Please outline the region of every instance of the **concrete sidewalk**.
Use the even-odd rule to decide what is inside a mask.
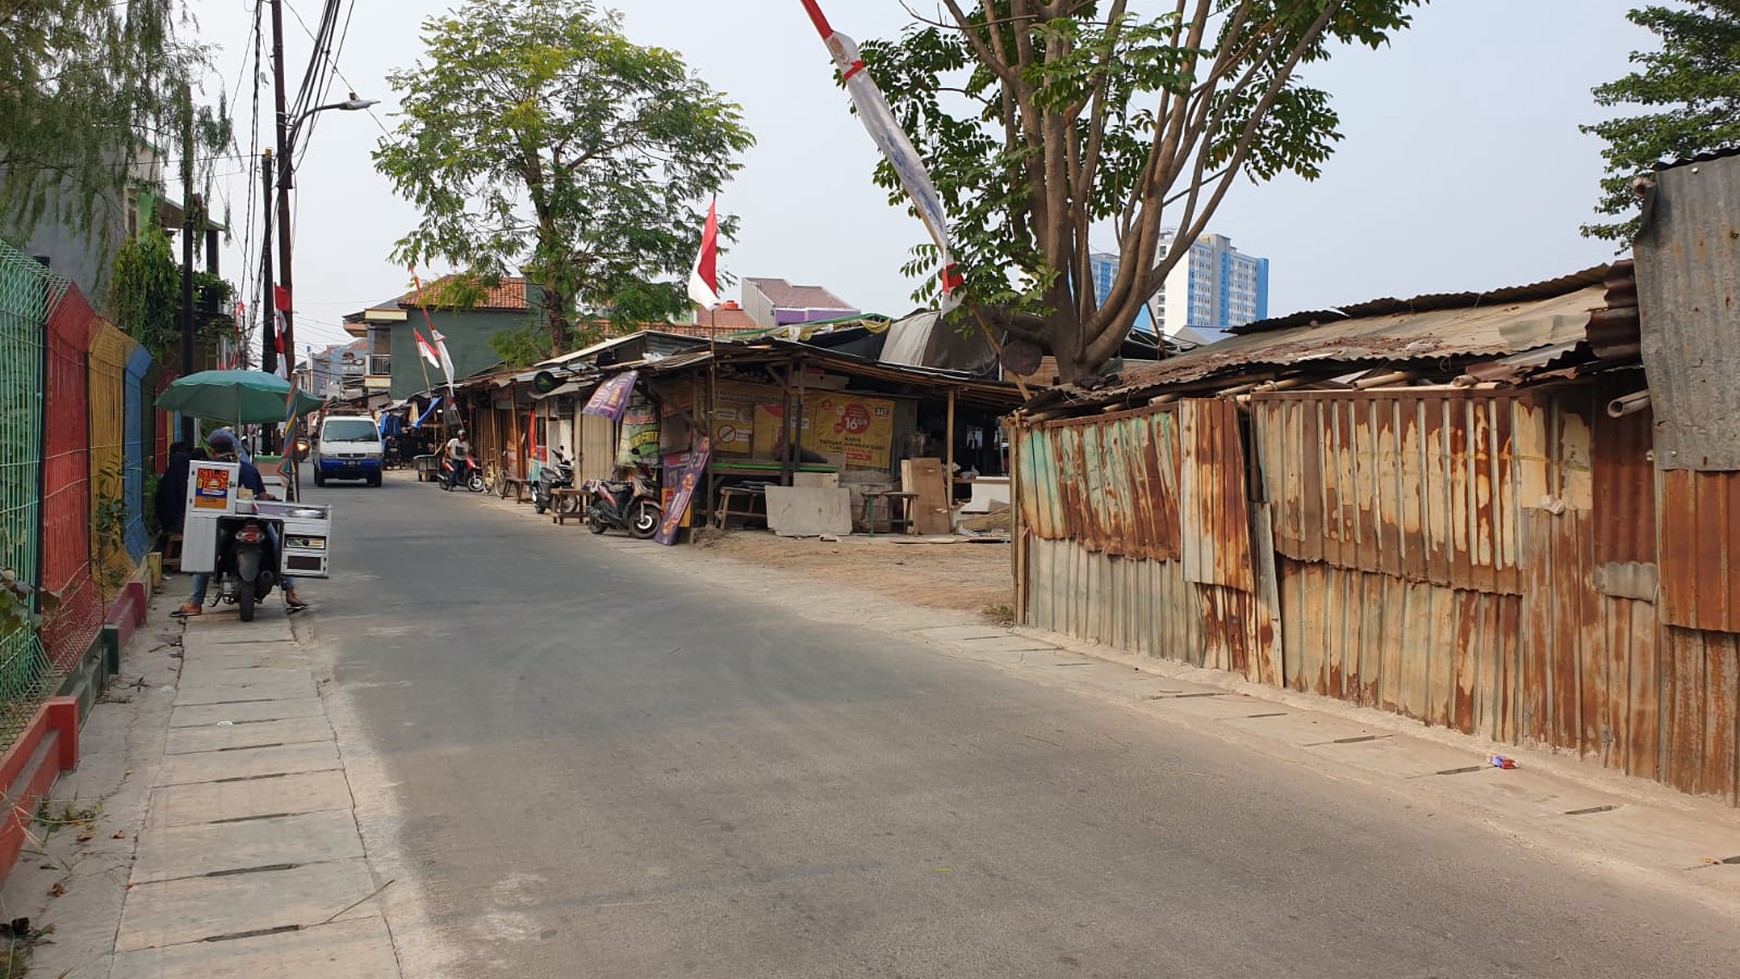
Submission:
[[[248,625],[226,612],[189,621],[183,637],[183,664],[115,941],[111,979],[322,976],[326,978],[399,976],[390,934],[375,896],[387,882],[374,879],[364,853],[342,756],[317,685],[316,671],[281,609],[273,606]]]
[[[47,822],[40,849],[26,855],[1,894],[8,914],[32,913],[35,927],[53,926],[53,935],[36,948],[31,973],[75,979],[254,979],[398,977],[401,973],[379,896],[389,881],[377,879],[367,861],[343,756],[319,688],[325,669],[293,633],[292,622],[278,604],[263,608],[257,621],[243,625],[233,610],[211,611],[182,628],[164,615],[173,605],[165,596],[156,603],[145,649],[130,650],[117,680],[86,724],[87,762],[54,790],[48,811],[77,815]]]

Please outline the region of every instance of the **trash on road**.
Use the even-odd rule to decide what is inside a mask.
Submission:
[[[1500,755],[1492,755],[1489,760],[1492,767],[1496,768],[1509,770],[1516,769],[1517,765],[1515,759]]]

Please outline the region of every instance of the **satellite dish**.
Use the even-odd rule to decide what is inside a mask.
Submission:
[[[535,392],[541,395],[548,395],[558,387],[560,383],[557,377],[551,371],[540,371],[534,376],[532,385]]]

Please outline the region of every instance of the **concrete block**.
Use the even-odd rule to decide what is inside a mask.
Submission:
[[[190,621],[186,641],[191,647],[194,643],[221,645],[272,642],[294,643],[294,636],[282,607],[267,606],[262,609],[255,622],[241,623],[238,612],[226,606],[215,610],[208,608],[204,614]]]
[[[130,881],[135,885],[276,865],[299,865],[359,858],[365,856],[354,816],[349,810],[329,810],[231,823],[148,828],[140,834]]]
[[[165,752],[171,754],[233,750],[241,748],[303,743],[334,740],[335,736],[329,720],[323,715],[257,723],[246,723],[221,726],[215,723],[202,727],[172,728],[167,735]]]
[[[363,859],[306,865],[286,870],[191,878],[139,885],[128,890],[116,943],[117,952],[171,945],[279,928],[315,926],[352,904],[366,899],[377,886]],[[363,918],[374,912],[361,906],[350,913]],[[229,942],[215,942],[220,949],[233,948]],[[112,975],[156,975],[115,971]]]
[[[235,703],[226,703],[177,706],[171,714],[170,728],[209,726],[225,720],[235,723],[262,722],[307,717],[324,717],[325,705],[316,697],[304,697],[296,699]]]
[[[843,536],[851,533],[852,527],[849,490],[791,487],[767,487],[767,520],[769,528],[778,535],[793,537],[811,537],[825,534]]]
[[[172,785],[342,769],[336,741],[317,742],[165,756],[158,773],[157,785]]]
[[[313,680],[306,670],[286,670],[256,668],[201,672],[191,679],[184,675],[177,691],[175,706],[189,706],[264,700],[287,700],[317,698],[317,691]]]
[[[306,930],[213,943],[200,942],[122,953],[116,957],[110,979],[306,979],[312,975],[325,979],[392,979],[401,975],[386,924],[377,913],[361,919],[346,919]]]
[[[838,488],[840,484],[840,473],[814,473],[798,472],[793,474],[793,485],[797,488],[814,488],[831,489]]]
[[[351,809],[353,801],[344,771],[323,771],[222,782],[200,782],[156,787],[152,792],[147,826],[175,826],[327,810]]]

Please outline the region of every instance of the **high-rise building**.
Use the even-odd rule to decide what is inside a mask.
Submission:
[[[1186,329],[1210,341],[1229,329],[1268,317],[1268,260],[1240,253],[1226,236],[1206,234],[1193,243],[1189,256],[1176,264],[1151,302],[1137,320],[1136,329],[1152,332],[1157,318],[1161,333],[1169,337],[1187,336]],[[1096,253],[1089,257],[1097,299],[1104,304],[1120,265],[1119,255],[1108,253]],[[1163,232],[1156,259],[1163,259],[1176,244],[1173,232]]]

